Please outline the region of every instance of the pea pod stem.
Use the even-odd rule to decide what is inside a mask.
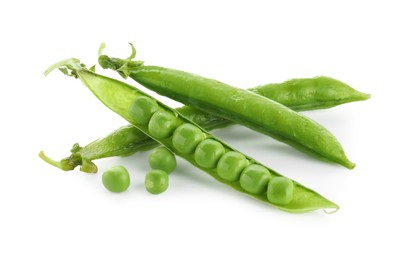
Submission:
[[[72,152],[71,156],[70,156],[59,161],[56,161],[50,158],[42,151],[39,154],[39,156],[43,161],[64,171],[68,171],[72,170],[79,165],[80,165],[80,170],[87,173],[96,173],[98,170],[97,166],[86,156],[82,156],[79,152]]]
[[[43,160],[49,164],[65,171],[73,170],[76,167],[72,164],[71,164],[69,160],[66,160],[56,161],[50,158],[42,151],[40,152],[39,153],[39,157]]]
[[[204,168],[196,163],[192,154],[184,154],[177,151],[173,146],[171,137],[156,138],[146,125],[137,124],[134,115],[130,110],[133,106],[138,97],[144,97],[153,98],[145,93],[123,82],[99,75],[83,67],[79,70],[74,70],[70,73],[81,80],[102,103],[125,119],[147,135],[166,147],[177,155],[188,161],[196,167],[202,170],[220,182],[225,184],[239,191],[287,212],[296,213],[306,212],[318,209],[338,209],[338,205],[330,201],[311,189],[305,187],[296,181],[293,193],[293,199],[287,204],[283,205],[279,205],[269,202],[266,194],[250,194],[241,187],[238,182],[230,182],[223,179],[217,174],[216,169]],[[162,111],[166,111],[175,116],[177,122],[181,124],[185,123],[190,124],[202,131],[206,137],[219,143],[224,147],[226,151],[237,151],[227,145],[203,129],[198,126],[175,110],[156,100],[158,105]],[[260,163],[246,155],[247,160],[251,163],[260,165]],[[267,168],[273,176],[283,176],[269,168]],[[70,62],[80,62],[75,59]]]
[[[370,95],[357,91],[346,84],[338,80],[328,77],[321,76],[312,78],[301,78],[293,79],[280,83],[275,83],[262,85],[249,89],[251,91],[287,106],[296,111],[324,109],[350,102],[366,100]],[[140,151],[146,151],[159,146],[159,144],[132,125],[128,125],[119,128],[103,138],[98,139],[83,147],[78,147],[77,153],[82,159],[74,159],[73,150],[71,156],[61,159],[68,161],[75,167],[81,165],[81,170],[95,170],[94,167],[82,167],[87,162],[92,165],[93,160],[115,156],[127,156]],[[214,129],[221,128],[234,124],[232,121],[207,113],[198,109],[187,106],[176,108],[180,113],[204,128],[209,131]],[[66,75],[70,75],[69,71],[62,70]]]
[[[133,53],[128,59],[110,58],[104,54],[99,57],[99,62],[102,67],[115,70],[124,78],[129,77],[147,88],[184,104],[224,118],[233,121],[285,143],[299,150],[322,160],[337,163],[349,169],[353,169],[356,165],[348,159],[341,145],[333,134],[319,124],[303,115],[297,113],[281,104],[249,91],[236,88],[221,82],[182,71],[155,66],[144,66],[142,61],[132,61],[136,50],[132,45]]]

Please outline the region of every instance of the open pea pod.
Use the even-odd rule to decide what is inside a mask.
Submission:
[[[264,177],[259,180],[253,177],[258,173],[250,169],[254,166],[266,171],[270,178],[284,177],[275,171],[261,164],[254,159],[241,153],[223,142],[181,114],[176,110],[169,107],[145,93],[132,86],[120,81],[97,74],[87,69],[76,59],[68,59],[52,66],[44,73],[47,74],[58,67],[65,73],[80,79],[102,103],[125,119],[144,133],[176,154],[210,175],[220,182],[225,184],[239,191],[287,212],[298,213],[321,209],[330,209],[335,211],[340,207],[316,192],[292,180],[292,188],[290,188],[289,200],[284,199],[280,200],[275,199],[275,194],[271,194],[273,203],[269,199],[270,195],[264,182]],[[246,163],[241,171],[248,177],[234,180],[225,179],[218,174],[218,162],[227,153],[236,153],[243,156]],[[258,183],[266,189],[254,187]],[[221,172],[226,171],[222,167]],[[243,188],[249,185],[249,189]]]

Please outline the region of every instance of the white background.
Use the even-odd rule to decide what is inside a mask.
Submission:
[[[379,257],[390,259],[414,259],[414,151],[413,103],[415,58],[414,10],[409,1],[258,1],[108,1],[1,1],[0,6],[0,63],[1,79],[0,110],[1,116],[0,155],[2,166],[0,184],[0,259],[266,259],[373,259]],[[242,88],[299,77],[329,76],[342,80],[358,90],[373,94],[369,101],[348,104],[332,109],[304,113],[324,125],[338,137],[348,155],[357,165],[353,171],[338,166],[317,161],[271,139],[239,126],[213,131],[218,137],[276,170],[319,192],[341,206],[336,214],[326,214],[322,211],[303,214],[289,214],[263,204],[220,184],[182,160],[170,179],[170,186],[166,193],[156,196],[146,193],[144,183],[148,153],[140,153],[128,158],[113,158],[96,161],[100,171],[97,175],[88,175],[78,171],[64,172],[43,163],[37,155],[41,149],[56,160],[67,156],[73,143],[78,142],[83,145],[125,124],[123,120],[107,109],[77,80],[65,76],[57,71],[45,78],[42,73],[48,66],[62,59],[77,57],[89,66],[96,63],[98,45],[103,41],[107,42],[107,54],[124,57],[129,56],[128,42],[134,42],[138,51],[138,58],[149,64],[175,68],[217,79]],[[113,194],[105,190],[101,183],[102,170],[117,164],[123,164],[129,169],[132,180],[129,190],[121,194]],[[114,72],[98,70],[103,74],[119,78]],[[175,107],[179,104],[162,99]]]

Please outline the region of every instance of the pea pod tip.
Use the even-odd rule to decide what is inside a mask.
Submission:
[[[336,207],[326,208],[322,210],[327,214],[332,214],[337,212],[340,208],[337,204]]]

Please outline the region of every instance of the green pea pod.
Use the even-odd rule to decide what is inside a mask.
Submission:
[[[319,76],[320,77],[292,79],[279,84],[272,83],[264,85],[251,89],[251,91],[267,98],[278,102],[296,111],[301,111],[321,109],[329,108],[350,102],[367,100],[370,96],[370,94],[363,93],[356,90],[344,83],[338,80],[329,77]]]
[[[80,79],[93,93],[102,103],[125,119],[147,135],[151,137],[179,156],[183,158],[219,181],[239,191],[287,212],[298,213],[310,211],[318,209],[331,209],[336,210],[340,207],[314,191],[305,187],[299,183],[293,181],[292,198],[288,201],[281,204],[275,203],[271,203],[268,199],[266,192],[260,193],[251,193],[243,189],[237,180],[232,182],[221,178],[217,173],[215,166],[211,167],[212,158],[217,157],[226,152],[239,152],[224,143],[202,128],[198,126],[175,110],[167,106],[156,100],[147,94],[123,82],[103,76],[97,74],[81,65],[79,61],[75,59],[69,59],[58,63],[49,68],[45,74],[56,68],[65,67],[71,70],[70,74],[66,70],[62,70],[68,74]],[[178,152],[173,141],[173,132],[180,126],[185,124],[190,125],[194,129],[203,133],[206,140],[201,142],[197,147],[194,153],[184,153]],[[148,106],[149,102],[141,102],[144,97],[155,102],[157,108],[151,117],[148,123],[138,119],[136,116],[141,111],[149,111]],[[220,153],[214,150],[214,156],[209,155],[209,149],[205,144],[204,148],[207,155],[197,151],[203,148],[198,147],[209,139],[224,150]],[[269,171],[271,177],[277,177],[282,175],[262,165],[254,159],[244,155],[249,164],[246,166],[253,165],[259,165]],[[154,133],[151,126],[157,123],[167,131],[163,132],[159,129]],[[203,167],[195,161],[200,161],[204,164],[209,161],[209,167]],[[154,137],[156,132],[158,136],[164,136],[159,138]],[[197,153],[198,160],[194,159]],[[162,118],[159,114],[165,114]]]
[[[116,70],[124,78],[129,77],[149,89],[187,105],[224,118],[243,125],[283,142],[301,151],[323,160],[337,163],[350,169],[354,168],[355,164],[346,157],[342,147],[333,134],[316,122],[296,112],[281,104],[249,91],[233,87],[218,81],[182,71],[154,66],[144,66],[142,61],[131,61],[135,56],[135,50],[133,46],[133,53],[128,59],[110,58],[104,54],[99,57],[99,62],[102,67]]]
[[[291,79],[282,83],[276,83],[268,84],[249,89],[258,94],[276,101],[297,111],[313,110],[333,107],[347,102],[362,101],[368,99],[370,95],[357,91],[346,84],[333,78],[318,76],[320,77]],[[149,150],[159,146],[159,144],[132,125],[128,125],[120,128],[114,131],[107,136],[96,140],[84,147],[80,147],[79,144],[75,144],[69,157],[65,158],[58,162],[52,160],[43,153],[41,153],[41,157],[46,161],[63,170],[72,170],[81,164],[81,171],[92,173],[96,172],[97,168],[92,162],[93,160],[115,156],[128,156],[137,152]],[[230,121],[213,115],[192,107],[184,106],[177,109],[180,113],[196,123],[208,131],[234,124]]]

